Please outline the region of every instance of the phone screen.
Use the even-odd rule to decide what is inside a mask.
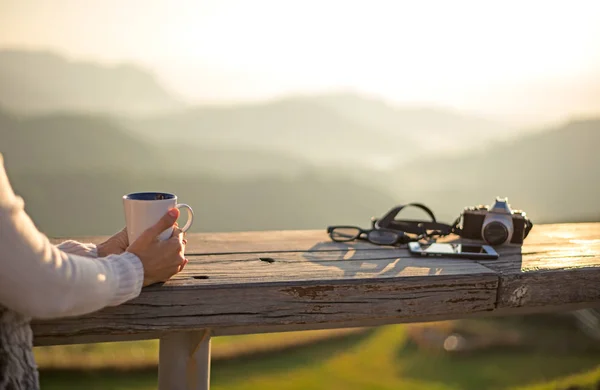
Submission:
[[[447,256],[454,257],[477,258],[498,258],[497,252],[491,247],[487,245],[466,244],[456,243],[442,243],[422,244],[415,242],[409,243],[409,248],[411,252],[423,256]]]
[[[425,252],[436,253],[450,254],[465,253],[487,253],[481,245],[449,244],[451,243],[434,243],[424,247],[421,246]]]

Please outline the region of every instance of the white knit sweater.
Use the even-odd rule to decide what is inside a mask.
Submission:
[[[128,252],[97,259],[96,247],[92,244],[84,244],[73,241],[67,241],[57,246],[52,245],[46,236],[39,232],[30,217],[25,213],[23,199],[14,194],[6,174],[0,153],[0,305],[28,317],[37,318],[51,318],[80,315],[96,311],[105,307],[119,305],[139,295],[143,282],[143,267],[138,257]]]

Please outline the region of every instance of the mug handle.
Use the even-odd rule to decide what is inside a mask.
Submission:
[[[187,209],[188,217],[186,225],[182,228],[181,227],[182,232],[186,232],[192,225],[194,214],[192,209],[189,205],[185,204],[178,204],[174,207],[178,209],[184,208]]]

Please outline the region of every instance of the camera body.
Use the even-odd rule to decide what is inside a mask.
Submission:
[[[462,214],[463,221],[460,236],[468,239],[485,240],[488,244],[496,246],[509,243],[514,244],[522,244],[533,225],[522,210],[512,210],[508,203],[508,199],[497,197],[495,202],[491,207],[482,205],[465,208]]]

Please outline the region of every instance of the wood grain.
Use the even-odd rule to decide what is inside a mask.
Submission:
[[[45,337],[64,337],[99,334],[124,334],[208,328],[217,329],[224,327],[314,324],[366,319],[409,319],[414,316],[437,315],[493,310],[496,298],[497,278],[490,273],[459,276],[419,276],[383,279],[330,281],[324,282],[290,281],[283,283],[249,283],[236,286],[189,286],[167,290],[156,288],[148,290],[135,299],[121,306],[106,309],[83,317],[33,323],[37,343]]]
[[[553,226],[553,229],[543,229],[541,234],[533,237],[532,243],[527,242],[520,251],[513,248],[499,249],[500,259],[495,262],[481,262],[481,264],[498,273],[499,277],[498,307],[518,307],[523,308],[586,302],[594,303],[600,301],[600,232],[599,225],[586,226],[590,229],[576,229],[571,226]]]
[[[118,307],[108,308],[85,316],[48,321],[34,321],[35,344],[71,343],[75,340],[87,342],[155,337],[174,331],[210,328],[215,335],[358,326],[370,326],[393,323],[459,318],[483,315],[504,315],[561,310],[596,305],[600,302],[600,224],[536,225],[523,246],[506,246],[498,248],[501,258],[493,261],[476,261],[441,258],[412,258],[406,249],[377,246],[362,242],[344,244],[331,242],[324,230],[271,232],[207,233],[189,235],[187,252],[190,262],[184,271],[166,283],[145,288],[139,297]],[[80,241],[99,242],[104,237],[74,238]],[[457,237],[446,237],[451,241]]]
[[[174,286],[207,285],[236,286],[240,284],[255,283],[280,283],[302,281],[313,281],[324,282],[348,279],[357,280],[441,276],[492,275],[496,274],[485,267],[470,260],[436,259],[426,260],[410,256],[406,250],[384,251],[341,251],[319,252],[312,253],[304,252],[290,252],[222,255],[190,256],[190,262],[182,273],[163,285],[163,287]]]

